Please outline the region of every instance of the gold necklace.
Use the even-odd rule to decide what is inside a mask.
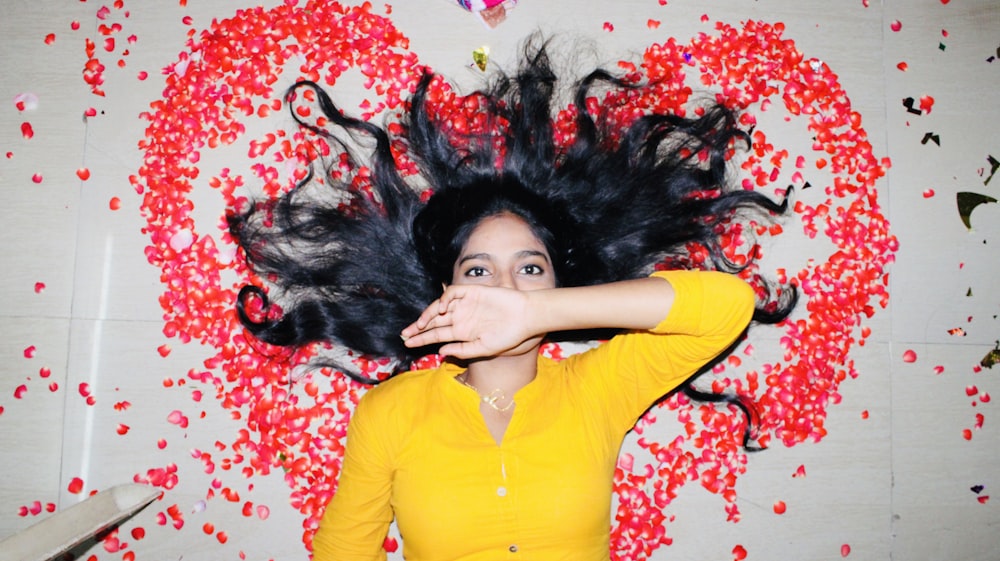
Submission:
[[[487,395],[482,394],[478,388],[467,382],[464,374],[457,377],[459,381],[464,385],[474,390],[481,400],[484,403],[499,413],[503,413],[510,410],[515,404],[513,399],[503,407],[498,406],[497,402],[504,400],[506,396],[502,390],[498,388],[495,389]]]

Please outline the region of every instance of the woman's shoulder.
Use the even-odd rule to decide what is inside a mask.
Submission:
[[[361,399],[372,407],[386,406],[397,407],[418,398],[420,394],[430,390],[435,382],[442,373],[442,367],[435,368],[407,371],[395,375],[369,389]]]

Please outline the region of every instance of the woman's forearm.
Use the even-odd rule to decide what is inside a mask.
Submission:
[[[675,295],[672,285],[665,278],[649,277],[599,285],[534,291],[527,293],[531,302],[531,330],[539,334],[552,332],[582,329],[605,328],[648,330],[656,326],[669,314]]]

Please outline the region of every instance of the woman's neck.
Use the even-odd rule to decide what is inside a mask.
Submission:
[[[475,387],[481,392],[490,392],[496,389],[501,390],[505,395],[513,397],[515,393],[534,379],[537,373],[538,347],[528,352],[513,356],[501,356],[470,362],[465,375],[465,382]]]

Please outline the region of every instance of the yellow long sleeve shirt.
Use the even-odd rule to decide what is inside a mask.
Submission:
[[[480,412],[478,394],[455,379],[463,369],[450,363],[436,369],[404,373],[372,389],[362,398],[349,424],[347,446],[338,489],[325,513],[314,541],[314,561],[362,561],[386,559],[382,544],[394,516],[403,539],[404,557],[409,561],[483,561],[506,560],[543,561],[608,561],[613,474],[623,437],[651,403],[672,390],[730,345],[749,323],[755,301],[751,288],[734,276],[712,272],[674,271],[655,273],[672,283],[676,297],[668,315],[653,331],[624,333],[593,349],[558,362],[539,356],[537,377],[515,394],[516,408],[499,446],[490,435]]]

